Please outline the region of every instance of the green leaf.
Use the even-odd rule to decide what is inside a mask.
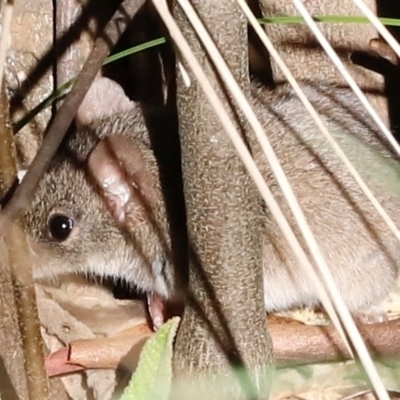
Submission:
[[[167,400],[171,389],[172,371],[173,341],[180,321],[180,317],[174,317],[168,321],[158,330],[156,334],[147,341],[140,355],[138,366],[131,378],[120,399],[121,400],[131,400],[135,399],[146,400]]]
[[[333,23],[347,23],[370,24],[369,18],[358,16],[330,15],[326,15],[322,16],[313,16],[314,22]],[[295,24],[304,23],[304,19],[300,16],[278,16],[276,17],[270,17],[262,18],[258,20],[261,24]],[[400,19],[390,18],[378,18],[383,24],[389,26],[400,26]]]
[[[106,65],[113,62],[130,55],[162,44],[166,43],[166,39],[164,37],[160,37],[162,38],[155,39],[151,41],[147,42],[141,44],[120,52],[114,55],[108,57],[102,65]]]

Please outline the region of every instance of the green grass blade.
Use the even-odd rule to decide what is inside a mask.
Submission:
[[[313,16],[314,21],[324,23],[352,23],[365,24],[370,23],[369,19],[365,17],[352,16],[330,15],[325,15],[323,16]],[[304,23],[304,19],[300,16],[280,16],[278,17],[274,17],[262,18],[258,20],[261,24],[295,24]],[[388,18],[378,18],[384,25],[391,26],[400,26],[400,19]]]
[[[165,43],[166,39],[162,37],[142,44],[131,48],[120,52],[107,58],[104,63],[103,65],[106,65],[110,63],[118,60],[122,58],[141,51],[160,45]]]

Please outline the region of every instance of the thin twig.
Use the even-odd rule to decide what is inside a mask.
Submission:
[[[10,34],[11,28],[12,16],[14,5],[13,0],[9,0],[4,4],[3,11],[3,15],[1,27],[0,44],[0,93],[3,82],[3,78],[5,67],[7,53],[9,46]]]
[[[11,278],[7,283],[3,276],[1,291],[12,292],[12,299],[3,300],[2,305],[8,313],[13,313],[19,325],[18,338],[12,338],[22,347],[24,376],[15,377],[19,385],[26,380],[28,393],[18,393],[24,398],[28,398],[32,400],[44,400],[48,398],[48,384],[46,374],[44,370],[44,362],[43,343],[41,339],[40,328],[35,292],[29,262],[29,252],[25,235],[16,224],[10,224],[7,234],[3,238],[5,245],[5,251],[2,255],[4,266],[8,270],[2,270],[2,274]],[[8,100],[3,86],[1,93],[1,103],[0,154],[0,192],[2,199],[16,180],[17,170],[15,158],[15,149],[13,141],[13,135],[10,123]],[[21,361],[13,354],[12,360],[5,361],[14,363]],[[8,328],[2,330],[1,335],[7,335]],[[21,386],[18,391],[26,391]]]
[[[352,358],[334,326],[312,325],[307,325],[294,321],[282,323],[269,316],[267,322],[272,339],[277,366],[281,368],[316,363],[345,361]],[[128,353],[134,349],[137,353],[146,340],[155,333],[144,322],[118,334],[104,338],[76,340],[46,357],[46,371],[51,377],[87,369],[115,369],[119,367]],[[400,328],[400,319],[380,323],[358,325],[369,350],[376,361],[390,362],[397,359],[400,354],[400,343],[395,337]]]
[[[398,42],[394,37],[384,25],[383,23],[383,19],[377,17],[362,0],[352,0],[356,5],[365,15],[371,24],[376,28],[379,33],[388,44],[393,50],[400,59],[400,46]]]

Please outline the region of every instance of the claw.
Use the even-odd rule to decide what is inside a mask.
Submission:
[[[165,319],[166,308],[165,301],[162,297],[155,293],[151,293],[147,295],[147,301],[149,313],[152,321],[153,327],[155,331],[160,328],[160,326],[164,323]]]

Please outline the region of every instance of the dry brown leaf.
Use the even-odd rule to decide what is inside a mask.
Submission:
[[[47,364],[54,375],[58,369],[66,367],[66,362],[70,355],[62,349],[70,343],[76,341],[80,342],[102,340],[119,332],[124,336],[128,328],[144,325],[146,320],[145,309],[140,302],[117,300],[113,298],[112,294],[102,287],[88,282],[80,278],[68,279],[58,288],[37,285],[37,292],[39,312],[42,326],[42,333],[49,351],[53,355],[47,360]],[[73,400],[77,399],[82,400],[91,399],[95,392],[94,398],[105,400],[111,399],[116,385],[116,372],[113,368],[106,370],[94,370],[75,373],[61,378],[69,395]],[[131,369],[131,362],[126,362],[123,367]],[[107,345],[101,347],[107,350]],[[69,363],[68,368],[72,368]]]

